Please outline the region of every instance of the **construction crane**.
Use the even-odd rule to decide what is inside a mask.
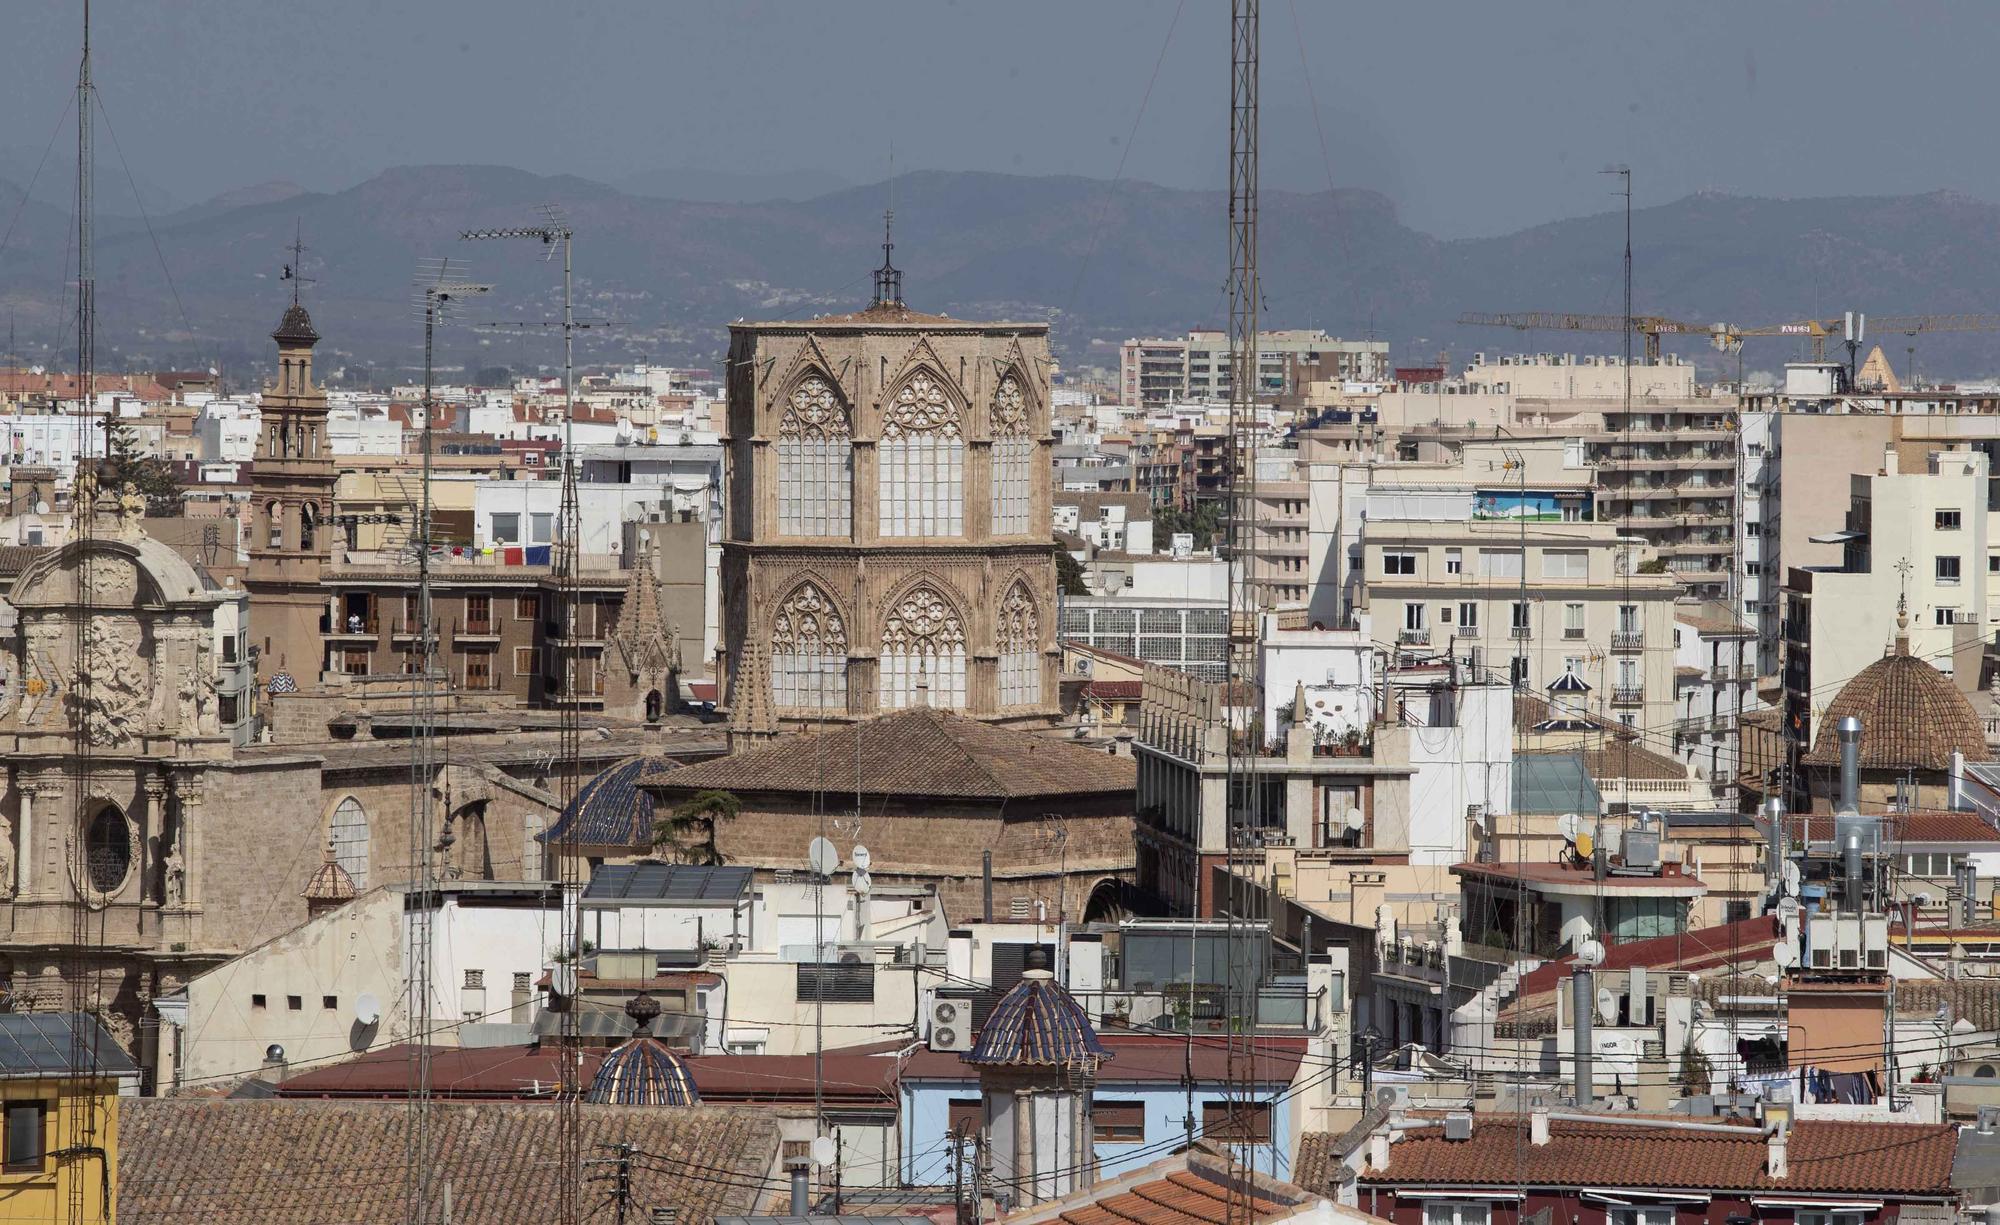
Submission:
[[[1532,311],[1528,312],[1465,312],[1456,321],[1461,325],[1510,327],[1520,331],[1534,330],[1620,333],[1627,327],[1627,316]],[[1634,315],[1629,318],[1632,331],[1643,338],[1645,359],[1648,363],[1657,362],[1660,356],[1660,336],[1665,335],[1711,335],[1711,325],[1696,324],[1654,315]]]

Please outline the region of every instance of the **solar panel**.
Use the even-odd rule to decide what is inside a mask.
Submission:
[[[594,871],[584,894],[585,899],[603,901],[613,900],[728,903],[742,898],[749,890],[754,874],[750,868],[730,866],[715,867],[692,865],[646,863],[622,865],[602,865]]]
[[[117,1043],[92,1020],[64,1014],[0,1014],[0,1075],[65,1072],[71,1067],[73,1025],[87,1026],[98,1031],[93,1034],[87,1028],[82,1035],[94,1050],[97,1069],[114,1074],[129,1074],[137,1070]]]

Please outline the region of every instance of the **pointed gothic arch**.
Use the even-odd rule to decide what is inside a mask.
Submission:
[[[950,382],[932,366],[923,363],[910,370],[884,398],[878,458],[878,532],[885,537],[958,537],[964,534],[964,408]]]
[[[949,596],[950,586],[922,577],[909,584],[883,607],[880,647],[880,707],[886,711],[924,704],[947,709],[964,709],[967,704],[967,636],[963,612]]]
[[[810,576],[794,585],[773,613],[769,646],[773,706],[786,711],[845,712],[847,706],[848,623],[824,582]]]
[[[1017,369],[1008,366],[997,383],[988,414],[993,441],[990,492],[991,531],[993,535],[1021,535],[1031,531],[1035,408]]]
[[[777,496],[780,535],[837,538],[851,536],[853,454],[851,409],[837,382],[823,370],[808,366],[790,383],[783,398],[777,428]]]
[[[1041,612],[1025,580],[1017,577],[1008,587],[999,603],[996,619],[995,640],[998,656],[998,702],[1001,707],[1039,705],[1043,700],[1043,688]]]

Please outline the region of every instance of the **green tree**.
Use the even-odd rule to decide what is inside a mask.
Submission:
[[[1172,534],[1184,532],[1193,535],[1196,550],[1212,549],[1215,538],[1223,529],[1223,508],[1219,502],[1199,502],[1193,510],[1170,507],[1157,510],[1154,516],[1154,538],[1157,546],[1164,546],[1170,543]]]
[[[734,819],[740,811],[742,801],[732,793],[718,790],[705,790],[699,792],[657,821],[654,832],[655,849],[670,848],[683,863],[719,867],[725,861],[715,842],[717,820]]]
[[[128,483],[145,499],[150,514],[178,514],[183,496],[181,486],[170,466],[160,457],[140,454],[137,432],[127,422],[113,421],[107,439],[107,458],[111,467],[111,491],[120,492]]]
[[[1065,595],[1087,596],[1091,594],[1087,585],[1082,565],[1058,542],[1056,556],[1057,578],[1060,591]]]
[[[1708,1092],[1712,1075],[1712,1067],[1706,1054],[1696,1048],[1691,1038],[1685,1044],[1681,1055],[1680,1068],[1674,1080],[1684,1096],[1695,1096]]]

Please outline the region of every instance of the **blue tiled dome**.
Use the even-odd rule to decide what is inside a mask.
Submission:
[[[1082,1008],[1045,967],[1036,965],[1037,949],[1017,986],[998,1002],[972,1050],[962,1057],[968,1064],[998,1066],[1080,1066],[1092,1070],[1111,1055],[1101,1043]]]
[[[626,1010],[638,1025],[635,1035],[606,1055],[585,1095],[585,1102],[640,1106],[683,1106],[699,1104],[697,1087],[682,1057],[647,1031],[652,1020],[660,1014],[659,1004],[643,992],[629,1001]]]
[[[582,846],[651,846],[655,820],[655,807],[652,795],[637,786],[638,779],[651,763],[647,758],[636,756],[614,764],[584,783],[552,828],[539,835],[546,845],[554,846],[572,837]]]

